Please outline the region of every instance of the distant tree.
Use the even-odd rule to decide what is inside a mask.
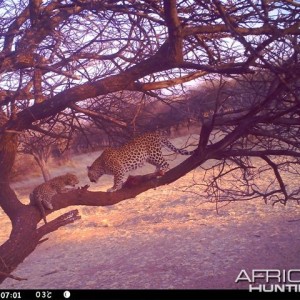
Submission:
[[[66,128],[60,127],[56,124],[54,128],[48,124],[43,124],[43,131],[39,131],[29,130],[25,132],[25,134],[20,137],[19,142],[20,142],[19,149],[21,153],[32,155],[40,168],[44,179],[44,181],[48,181],[51,177],[48,165],[48,161],[55,151],[59,156],[68,148],[70,141],[71,137],[71,133],[67,133]]]
[[[98,206],[111,205],[135,196],[149,189],[175,181],[208,160],[213,160],[212,168],[217,168],[218,174],[204,183],[209,195],[231,200],[242,194],[247,199],[258,197],[277,202],[299,201],[299,188],[290,188],[281,172],[289,171],[295,177],[299,175],[299,130],[300,126],[299,109],[299,43],[299,1],[233,0],[229,1],[211,0],[207,1],[145,0],[141,1],[47,0],[5,0],[0,2],[0,69],[1,73],[0,94],[0,205],[12,222],[12,230],[9,238],[0,248],[0,283],[39,245],[45,235],[79,219],[78,211],[71,211],[37,229],[37,225],[41,218],[39,211],[34,206],[22,204],[10,185],[10,176],[17,150],[18,142],[28,129],[40,132],[45,122],[58,122],[60,116],[64,116],[64,123],[80,128],[93,114],[99,116],[98,123],[105,122],[105,129],[111,124],[124,128],[132,125],[115,114],[116,106],[120,105],[122,98],[117,101],[113,98],[101,103],[98,97],[126,90],[144,93],[162,101],[182,87],[187,82],[198,79],[220,82],[219,88],[221,92],[224,80],[235,79],[234,89],[238,91],[238,84],[242,77],[252,89],[250,94],[243,90],[240,97],[234,90],[232,94],[236,102],[232,112],[222,109],[227,100],[217,92],[213,112],[203,119],[198,147],[192,156],[157,180],[145,180],[139,185],[112,193],[90,192],[83,188],[54,198],[54,211],[73,205],[91,205]],[[252,171],[259,170],[261,175],[266,167],[271,171],[271,181],[267,187],[259,186],[252,179]],[[268,74],[260,83],[264,88],[252,84],[256,73]],[[220,183],[220,178],[232,183],[227,190]],[[90,106],[90,99],[102,105]],[[255,170],[253,157],[260,162]]]

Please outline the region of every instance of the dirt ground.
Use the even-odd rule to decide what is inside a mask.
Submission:
[[[41,245],[14,271],[14,275],[27,278],[26,282],[8,279],[1,285],[2,289],[218,289],[248,289],[248,283],[234,283],[242,268],[250,273],[254,269],[277,269],[281,270],[300,269],[300,206],[291,202],[285,206],[266,204],[261,200],[243,202],[239,201],[230,203],[216,210],[216,203],[211,203],[196,194],[183,191],[183,187],[189,183],[197,176],[203,176],[202,169],[185,176],[173,184],[148,191],[137,197],[110,207],[79,207],[82,219],[49,235],[49,240]],[[82,186],[88,182],[83,165],[89,164],[99,153],[86,156],[74,158],[74,165],[56,172],[73,171],[80,175]],[[9,235],[10,228],[9,219],[0,211],[2,229],[0,233],[0,243],[4,242]],[[20,195],[36,184],[34,180],[25,180],[15,184],[15,189]],[[98,184],[91,186],[91,190],[106,189],[112,185],[112,177],[104,176],[102,181]],[[73,208],[62,210],[49,216],[49,220]],[[28,200],[28,196],[21,196],[25,204]],[[180,158],[171,163],[176,165]]]

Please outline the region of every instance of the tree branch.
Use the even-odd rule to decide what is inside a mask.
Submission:
[[[77,215],[79,214],[78,210],[73,210],[68,212],[45,224],[39,228],[37,230],[37,234],[41,236],[39,237],[41,238],[45,235],[57,230],[59,228],[66,225],[74,223],[77,220],[81,219],[81,216]]]
[[[268,156],[264,155],[260,157],[267,162],[270,165],[274,172],[276,178],[280,187],[282,193],[283,193],[284,197],[283,204],[284,202],[285,204],[289,197],[288,196],[287,189],[286,191],[285,185],[281,176],[279,172],[278,167]]]
[[[213,25],[191,26],[187,26],[183,28],[182,33],[184,37],[191,36],[198,34],[213,34],[228,33],[228,26],[225,24],[219,24],[217,25]],[[263,26],[254,28],[242,27],[236,27],[234,28],[237,33],[244,36],[250,36],[271,35],[274,33],[272,28],[268,25]],[[291,34],[296,36],[300,34],[299,24],[299,22],[283,29],[277,29],[281,35]]]
[[[103,120],[108,121],[119,126],[123,127],[127,127],[128,125],[127,123],[116,119],[107,115],[97,112],[86,109],[79,106],[73,103],[72,103],[68,106],[78,112],[84,113],[84,114],[93,118],[99,118]]]
[[[275,150],[273,149],[261,150],[241,149],[237,149],[239,150],[226,150],[218,152],[214,157],[214,158],[219,159],[222,157],[254,157],[273,156],[285,156],[296,157],[300,157],[300,152],[285,149]]]
[[[184,83],[204,76],[208,74],[208,72],[204,71],[196,71],[180,77],[172,79],[157,82],[145,83],[136,82],[132,87],[132,90],[141,91],[148,91],[170,87],[175,85]]]
[[[20,277],[10,274],[0,271],[0,277],[3,276],[7,278],[10,278],[15,280],[20,281],[28,280],[29,279]]]

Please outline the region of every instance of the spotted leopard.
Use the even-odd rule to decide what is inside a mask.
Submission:
[[[78,177],[68,172],[67,174],[60,176],[55,177],[52,179],[35,187],[29,197],[31,205],[36,205],[41,212],[44,222],[47,223],[45,209],[52,210],[53,208],[52,201],[52,197],[57,194],[62,193],[66,190],[65,186],[74,186],[79,183]]]
[[[195,152],[181,149],[178,149],[168,141],[167,137],[159,132],[149,132],[151,133],[146,133],[132,140],[118,148],[114,148],[110,147],[105,149],[101,155],[94,161],[92,165],[87,167],[88,171],[88,176],[91,182],[96,182],[104,174],[114,175],[114,186],[106,191],[111,192],[121,189],[127,177],[128,172],[142,166],[147,162],[155,166],[156,166],[156,172],[161,175],[169,169],[169,165],[163,157],[161,148],[164,145],[174,152],[184,155],[191,155]]]

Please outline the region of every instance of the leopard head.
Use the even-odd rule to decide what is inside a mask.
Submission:
[[[65,176],[65,185],[73,186],[74,187],[77,183],[78,185],[79,181],[76,175],[69,173],[68,172]]]
[[[88,176],[91,182],[96,183],[100,177],[105,173],[100,170],[102,169],[97,169],[92,166],[87,166],[88,174]]]

